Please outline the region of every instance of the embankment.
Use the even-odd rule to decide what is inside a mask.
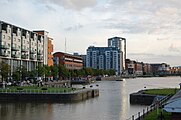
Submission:
[[[0,93],[0,102],[77,102],[92,98],[99,96],[99,90],[97,89],[85,89],[87,90],[73,91],[75,92],[65,93],[27,93],[23,92],[15,93]]]

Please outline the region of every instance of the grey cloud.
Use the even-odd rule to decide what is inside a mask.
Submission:
[[[95,6],[97,4],[97,0],[40,0],[46,3],[50,3],[58,5],[63,7],[67,9],[81,10],[82,9],[89,7]]]
[[[84,27],[82,26],[84,25],[78,24],[76,25],[67,27],[67,28],[64,29],[67,31],[76,31]]]
[[[45,5],[46,8],[50,11],[54,11],[55,13],[56,9],[49,5]]]
[[[130,53],[128,54],[128,58],[130,58],[130,59],[146,63],[167,63],[171,65],[172,66],[180,65],[181,56],[175,55],[161,55],[163,54],[158,55],[154,54],[140,53]]]
[[[113,15],[109,18],[107,20],[105,19],[102,21],[106,23],[103,27],[107,29],[115,29],[122,30],[127,33],[133,33],[133,34],[137,33],[141,33],[145,32],[149,34],[169,34],[167,33],[173,34],[181,30],[180,22],[181,16],[181,10],[180,5],[181,7],[181,1],[175,0],[147,0],[143,1],[137,0],[112,0],[109,4],[109,10],[112,11]],[[129,20],[124,20],[125,16]],[[116,12],[118,14],[113,14]]]

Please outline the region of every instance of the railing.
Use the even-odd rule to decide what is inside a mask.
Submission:
[[[60,94],[75,93],[85,91],[86,89],[71,88],[68,90],[66,90],[66,89],[62,91],[63,90],[59,90],[58,87],[62,87],[61,88],[63,87],[60,85],[53,86],[51,85],[46,85],[43,87],[47,88],[47,90],[37,89],[12,89],[4,88],[6,89],[1,88],[0,90],[0,94],[3,93],[15,94],[13,93],[20,94],[24,93],[27,94]],[[49,87],[54,87],[58,89],[52,89],[50,91]],[[41,88],[43,88],[42,86]]]
[[[167,95],[167,96],[158,101],[157,101],[144,109],[136,114],[133,115],[129,118],[125,120],[143,120],[146,115],[156,109],[162,106],[163,104],[164,103],[173,96],[171,95]]]

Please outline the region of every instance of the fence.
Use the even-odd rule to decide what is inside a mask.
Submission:
[[[133,115],[129,118],[125,120],[143,120],[146,115],[151,112],[157,108],[161,107],[163,104],[164,103],[170,98],[173,96],[171,95],[167,95],[167,96],[158,101],[157,101],[144,109],[136,114]]]

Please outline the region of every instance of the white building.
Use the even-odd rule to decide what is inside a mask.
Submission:
[[[116,47],[98,47],[90,46],[90,48],[89,46],[87,50],[86,63],[86,67],[89,67],[97,69],[101,69],[108,70],[112,69],[115,70],[117,75],[120,75],[122,72],[122,67],[120,63],[121,63],[120,57],[121,59],[122,57],[122,52]]]
[[[4,62],[8,63],[11,67],[11,74],[17,67],[18,66],[24,66],[29,71],[34,70],[38,64],[46,64],[47,58],[47,48],[48,48],[47,44],[48,40],[47,38],[47,34],[43,35],[39,34],[40,33],[30,31],[16,26],[2,21],[0,21],[0,62],[4,61]]]

